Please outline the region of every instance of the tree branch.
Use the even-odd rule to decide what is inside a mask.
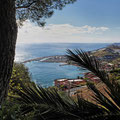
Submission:
[[[16,7],[16,9],[28,8],[36,2],[38,1],[33,1],[33,2],[25,5],[19,6]]]

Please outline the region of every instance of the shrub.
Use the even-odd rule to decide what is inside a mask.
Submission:
[[[27,67],[25,67],[25,65],[21,63],[14,63],[12,74],[11,79],[9,85],[9,94],[14,94],[12,90],[15,89],[21,90],[23,88],[21,87],[23,82],[24,85],[26,85],[30,83],[32,83],[31,80],[31,78]]]

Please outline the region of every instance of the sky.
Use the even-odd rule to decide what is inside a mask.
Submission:
[[[77,0],[74,4],[68,5],[60,11],[58,10],[55,11],[53,16],[50,18],[46,20],[46,24],[44,28],[38,26],[32,23],[28,20],[24,23],[23,27],[19,28],[18,32],[18,36],[17,43],[67,43],[116,43],[114,42],[120,43],[120,9],[119,4],[120,6],[120,0]]]

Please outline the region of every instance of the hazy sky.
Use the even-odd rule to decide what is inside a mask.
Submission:
[[[49,19],[46,20],[47,24],[44,28],[41,28],[28,21],[25,22],[23,28],[19,29],[17,42],[22,43],[35,43],[54,42],[59,42],[72,43],[77,42],[88,43],[92,42],[92,43],[96,42],[100,43],[102,42],[106,43],[111,42],[120,42],[120,9],[119,4],[120,6],[120,0],[77,0],[77,2],[73,4],[69,5],[68,5],[61,11],[55,11],[54,15]]]

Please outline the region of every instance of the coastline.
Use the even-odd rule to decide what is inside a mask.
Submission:
[[[45,62],[58,63],[63,63],[67,64],[67,57],[64,55],[57,55],[53,56],[48,56],[42,57],[31,59],[21,62],[21,63],[25,63],[34,61]]]

